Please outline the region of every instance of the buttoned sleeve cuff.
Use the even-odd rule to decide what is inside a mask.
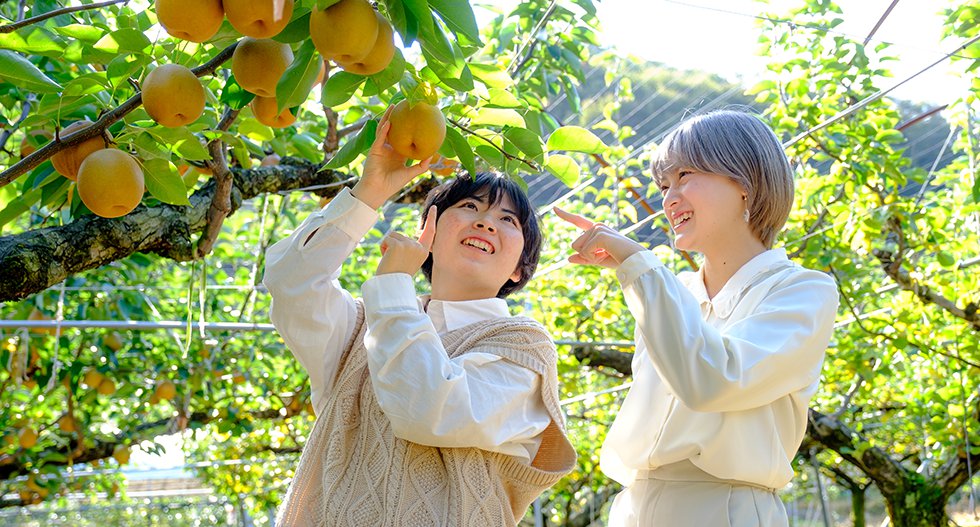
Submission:
[[[389,273],[375,276],[362,283],[362,292],[365,309],[369,312],[375,313],[389,310],[406,311],[404,310],[418,311],[419,308],[412,277],[405,273]]]
[[[310,222],[313,229],[325,224],[331,224],[348,235],[355,242],[363,238],[378,220],[378,212],[352,195],[348,188],[344,188],[332,199],[328,205],[312,215],[317,219]],[[310,246],[315,245],[318,237],[314,236],[306,245]]]
[[[648,250],[644,250],[636,253],[627,258],[619,267],[616,272],[619,281],[622,287],[627,287],[643,274],[650,270],[663,267],[662,263],[654,253]]]

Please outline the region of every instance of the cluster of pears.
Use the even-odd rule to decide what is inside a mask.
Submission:
[[[381,72],[390,64],[395,52],[392,26],[381,14],[376,12],[367,0],[342,0],[324,10],[313,9],[310,19],[310,36],[316,48],[325,59],[331,60],[346,71],[361,75],[371,75]]]
[[[226,16],[230,24],[241,34],[258,39],[270,38],[278,34],[286,27],[292,15],[294,4],[294,0],[156,0],[155,4],[158,20],[170,35],[183,40],[200,43],[210,40],[217,32]]]
[[[52,164],[58,173],[76,183],[78,193],[83,203],[96,215],[107,218],[114,218],[127,214],[138,206],[145,190],[143,170],[135,157],[121,150],[107,147],[107,142],[112,140],[107,130],[103,136],[96,136],[58,152],[51,157]],[[74,122],[62,130],[62,134],[70,134],[92,126],[92,122],[85,120]]]

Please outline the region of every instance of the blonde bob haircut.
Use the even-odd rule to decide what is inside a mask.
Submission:
[[[767,248],[771,248],[777,235],[787,220],[793,203],[794,189],[792,169],[779,140],[771,128],[755,115],[741,111],[725,109],[694,116],[684,121],[668,134],[658,147],[651,161],[652,177],[658,186],[667,175],[686,169],[729,176],[745,189],[751,231]]]

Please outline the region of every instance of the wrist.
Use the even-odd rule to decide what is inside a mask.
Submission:
[[[349,193],[357,199],[373,209],[379,209],[389,197],[382,192],[372,188],[365,184],[361,184],[363,180],[357,182]]]
[[[627,259],[633,255],[644,250],[642,246],[630,239],[623,239],[622,242],[610,251],[612,257],[618,264],[622,264]]]

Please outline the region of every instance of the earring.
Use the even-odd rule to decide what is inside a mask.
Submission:
[[[750,217],[749,210],[747,209],[744,210],[743,218],[746,223],[749,223],[750,219]]]

